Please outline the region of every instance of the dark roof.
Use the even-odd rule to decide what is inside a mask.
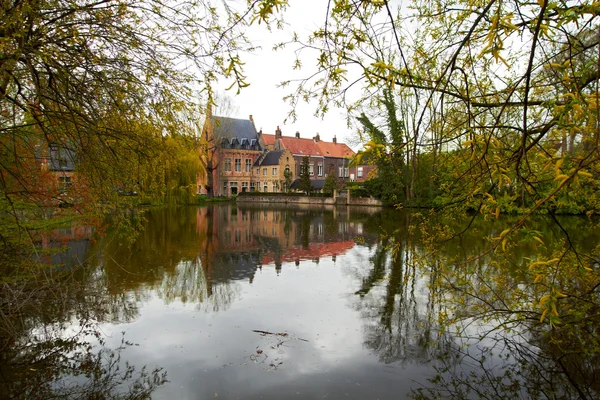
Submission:
[[[280,150],[276,151],[269,151],[262,159],[259,159],[260,161],[258,165],[262,166],[279,165],[280,159],[284,151]]]
[[[311,180],[311,185],[314,190],[319,190],[323,189],[325,181],[326,180]],[[290,186],[291,189],[300,189],[301,185],[301,180],[299,179],[295,179]]]
[[[214,128],[214,133],[215,138],[226,139],[230,140],[234,138],[241,142],[242,138],[250,141],[254,140],[258,142],[258,134],[252,121],[251,120],[230,118],[226,117],[214,116],[211,118]]]

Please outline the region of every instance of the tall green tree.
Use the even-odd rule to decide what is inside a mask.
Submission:
[[[299,185],[299,189],[305,193],[305,194],[310,195],[313,190],[312,183],[310,178],[309,167],[309,157],[303,157],[301,166],[300,164]]]

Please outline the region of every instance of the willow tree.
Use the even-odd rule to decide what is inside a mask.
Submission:
[[[84,0],[12,0],[1,2],[0,9],[0,109],[0,186],[3,225],[11,225],[28,242],[28,228],[17,221],[24,211],[29,215],[23,221],[37,219],[45,213],[35,211],[40,207],[53,204],[56,193],[42,192],[31,174],[43,174],[41,165],[52,149],[63,149],[74,156],[80,179],[88,183],[89,197],[78,211],[84,214],[97,210],[95,203],[120,184],[139,174],[139,161],[153,158],[167,136],[189,132],[190,118],[199,118],[196,111],[212,99],[212,85],[220,77],[226,77],[239,87],[247,86],[239,53],[254,48],[243,35],[243,27],[252,21],[267,22],[281,5],[279,1],[268,0],[248,2],[237,10],[226,0],[213,4],[207,1],[178,2],[117,0],[88,1]],[[15,236],[2,231],[2,243],[10,243]]]
[[[464,294],[479,302],[478,316],[497,317],[519,322],[531,329],[547,343],[570,343],[569,353],[583,355],[600,354],[600,344],[588,325],[598,323],[600,275],[597,262],[598,247],[586,252],[578,251],[572,244],[572,234],[554,217],[557,212],[597,214],[600,210],[597,195],[600,172],[599,78],[600,24],[598,4],[584,1],[458,0],[418,1],[405,6],[384,0],[361,1],[329,1],[323,26],[306,39],[296,36],[296,44],[309,51],[317,51],[318,69],[297,87],[289,99],[317,99],[320,111],[325,112],[332,103],[348,107],[351,112],[366,104],[384,89],[393,90],[405,106],[402,116],[408,129],[410,151],[415,155],[425,151],[440,152],[436,162],[446,170],[438,202],[439,210],[452,215],[468,206],[476,212],[469,222],[453,231],[458,235],[473,225],[474,219],[487,218],[497,219],[502,212],[513,212],[522,215],[513,222],[497,221],[504,225],[490,240],[488,248],[478,255],[509,252],[517,241],[530,240],[540,244],[538,256],[528,262],[518,283],[493,293],[500,301],[501,306],[477,295],[477,289],[489,285],[475,274]],[[550,251],[545,245],[552,237],[544,237],[530,227],[530,216],[542,212],[561,227],[562,249]],[[585,392],[572,380],[575,395],[585,398],[598,392]],[[530,296],[518,297],[519,284],[526,284]],[[449,236],[447,226],[438,231],[446,240]],[[454,270],[448,267],[446,277],[450,282]],[[557,364],[558,372],[569,374]]]
[[[252,21],[267,23],[282,4],[280,0],[261,0],[236,3],[228,1],[91,0],[7,0],[0,2],[0,168],[0,341],[0,350],[11,358],[3,358],[3,367],[13,363],[23,366],[17,357],[31,349],[42,348],[47,352],[35,354],[35,362],[43,365],[45,353],[60,354],[59,361],[68,362],[55,344],[34,333],[41,321],[57,327],[71,320],[92,321],[91,312],[70,313],[67,320],[46,312],[38,304],[79,304],[71,279],[59,280],[73,271],[66,268],[49,274],[43,264],[39,233],[59,216],[69,219],[85,215],[90,223],[107,208],[107,199],[122,185],[139,184],[146,190],[161,190],[167,181],[189,181],[189,171],[177,171],[178,167],[197,168],[186,145],[180,148],[167,141],[191,131],[195,111],[212,100],[212,86],[218,78],[227,78],[237,88],[247,86],[239,53],[254,48],[243,35],[244,27]],[[59,209],[61,192],[57,178],[47,167],[52,153],[70,154],[77,170],[77,181],[66,195],[72,207]],[[158,161],[176,161],[177,157],[166,158],[170,149],[179,154],[179,165],[166,171],[158,166]],[[27,377],[38,374],[32,369],[19,375],[23,382],[38,382]],[[46,384],[48,388],[54,388],[52,380],[63,371],[59,364]],[[84,188],[82,196],[73,196],[73,190]],[[8,397],[23,397],[19,392]]]

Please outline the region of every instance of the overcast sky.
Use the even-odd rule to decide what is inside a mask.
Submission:
[[[268,32],[263,25],[254,25],[246,32],[254,45],[263,47],[254,54],[240,54],[245,64],[245,70],[249,87],[245,88],[236,96],[235,90],[224,91],[228,85],[225,81],[221,82],[219,91],[230,97],[234,105],[234,111],[229,113],[231,117],[247,118],[252,114],[257,129],[262,128],[264,133],[274,134],[276,127],[280,125],[283,135],[292,136],[298,130],[302,138],[312,138],[318,132],[322,140],[331,141],[335,134],[340,141],[348,142],[353,131],[347,127],[344,110],[332,108],[324,119],[314,116],[316,104],[301,103],[297,109],[297,122],[289,120],[284,124],[291,107],[281,99],[291,91],[291,87],[278,89],[277,85],[282,81],[300,77],[305,77],[315,70],[316,62],[314,55],[302,57],[304,68],[300,72],[292,70],[294,59],[293,48],[277,51],[272,51],[273,45],[291,38],[294,31],[303,37],[316,30],[323,22],[326,14],[327,0],[289,0],[289,6],[285,13],[286,27],[284,31],[275,30]]]

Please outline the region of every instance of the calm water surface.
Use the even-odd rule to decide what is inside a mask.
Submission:
[[[153,399],[205,399],[209,398],[242,399],[320,398],[383,399],[401,398],[433,374],[428,362],[428,343],[436,335],[423,331],[427,318],[428,292],[418,279],[406,285],[388,253],[387,242],[379,237],[403,216],[378,209],[273,209],[225,205],[205,208],[153,209],[146,213],[145,229],[131,251],[119,247],[119,240],[108,237],[100,245],[102,257],[98,262],[110,291],[123,305],[119,322],[102,325],[101,330],[116,347],[123,331],[126,339],[139,345],[128,349],[123,355],[132,364],[164,367],[170,382],[154,392]]]
[[[484,324],[472,322],[458,337],[449,327],[441,328],[437,320],[450,298],[436,289],[438,260],[459,260],[484,251],[491,244],[486,237],[498,236],[508,221],[475,221],[466,233],[436,250],[438,258],[425,259],[424,242],[414,225],[430,222],[415,214],[375,208],[266,207],[229,204],[211,207],[160,208],[145,210],[143,228],[132,245],[127,245],[127,237],[110,230],[96,241],[79,241],[68,255],[87,260],[84,268],[65,267],[75,270],[66,292],[75,302],[47,309],[42,304],[23,325],[22,347],[0,355],[12,365],[2,369],[7,393],[36,393],[32,378],[57,385],[53,369],[65,363],[57,348],[69,355],[74,347],[61,339],[70,335],[81,344],[80,332],[91,332],[87,339],[95,349],[103,338],[105,348],[117,350],[125,339],[117,365],[128,363],[139,368],[163,368],[169,381],[152,392],[154,399],[403,399],[415,394],[416,389],[430,386],[436,371],[450,372],[449,389],[466,374],[476,381],[483,376],[494,393],[500,381],[512,396],[521,394],[519,373],[488,381],[490,371],[505,373],[512,356],[497,357],[511,345],[513,349],[523,339],[537,347],[527,358],[538,362],[537,351],[553,351],[527,332],[516,330],[499,337]],[[521,288],[522,274],[539,245],[533,240],[523,240],[506,252],[502,271],[490,267],[489,257],[480,258],[474,268],[484,282],[502,283],[509,279]],[[575,249],[598,243],[598,230],[589,229],[589,222],[581,218],[564,219],[562,229],[541,218],[530,221],[523,235],[543,235],[548,244],[564,230],[580,233],[571,238]],[[85,372],[109,377],[108,388],[121,379],[102,352],[97,363],[83,362],[84,369],[57,381],[71,391],[72,384],[85,382]],[[467,267],[456,267],[457,278],[467,273]],[[83,360],[90,350],[82,347]],[[42,372],[43,362],[51,371]],[[36,352],[49,352],[43,357]]]

